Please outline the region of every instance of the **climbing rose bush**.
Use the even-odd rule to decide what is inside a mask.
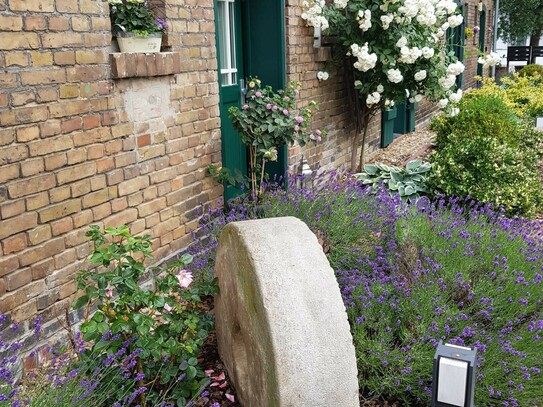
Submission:
[[[363,145],[368,124],[372,117],[381,110],[393,107],[395,103],[406,99],[412,103],[421,101],[424,96],[435,102],[451,116],[458,114],[457,106],[462,94],[456,91],[456,79],[464,70],[464,66],[450,50],[451,46],[459,44],[461,39],[455,37],[450,29],[463,24],[463,16],[459,15],[454,0],[334,0],[332,4],[321,0],[305,0],[303,4],[304,10],[301,16],[308,24],[336,37],[338,52],[345,57],[352,72],[353,85],[360,101],[361,128]],[[355,166],[355,154],[360,140],[358,135],[353,141],[353,157],[351,167]],[[495,61],[489,59],[487,65]],[[362,152],[360,162],[364,161]]]

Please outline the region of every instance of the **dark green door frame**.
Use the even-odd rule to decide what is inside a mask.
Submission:
[[[480,14],[479,23],[480,30],[479,31],[479,51],[483,53],[485,52],[485,48],[486,18],[486,6]],[[482,76],[483,76],[484,72],[483,71],[483,65],[481,64],[477,64],[477,75]]]
[[[232,106],[241,106],[241,81],[249,77],[258,77],[266,85],[270,85],[275,89],[284,88],[286,82],[285,5],[285,0],[234,0],[235,18],[235,36],[237,45],[235,52],[238,73],[235,84],[225,84],[220,71],[227,56],[222,45],[224,41],[224,31],[218,6],[219,0],[214,0],[216,43],[218,63],[218,73],[222,143],[222,165],[232,171],[237,170],[246,175],[248,171],[247,166],[247,152],[245,146],[239,141],[239,136],[232,126],[228,113],[228,108]],[[287,147],[281,147],[278,152],[278,162],[266,165],[268,174],[273,175],[285,175],[287,166]],[[242,191],[232,186],[225,185],[225,201],[239,195]]]

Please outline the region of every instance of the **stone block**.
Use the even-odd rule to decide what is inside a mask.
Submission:
[[[220,237],[215,269],[221,291],[215,302],[216,324],[219,352],[235,386],[240,404],[249,407],[290,407],[299,406],[326,407],[331,406],[352,407],[359,406],[356,357],[345,309],[334,273],[315,236],[305,224],[296,218],[289,217],[230,223],[225,228]]]

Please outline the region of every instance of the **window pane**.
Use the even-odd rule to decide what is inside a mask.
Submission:
[[[235,71],[237,67],[236,64],[236,49],[235,26],[236,28],[235,21],[235,15],[234,2],[229,2],[229,13],[230,43],[230,48],[231,68]],[[234,84],[235,82],[235,74],[234,76]]]

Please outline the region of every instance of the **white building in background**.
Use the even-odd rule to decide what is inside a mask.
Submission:
[[[501,38],[498,38],[496,46],[496,52],[502,57],[501,64],[503,67],[507,66],[507,49],[509,44],[505,43]],[[511,61],[509,64],[510,71],[513,71],[515,66],[521,66],[526,65],[526,62],[518,61]],[[536,63],[543,65],[543,58],[536,58]],[[543,46],[543,37],[540,41],[539,46]],[[525,45],[528,46],[529,44],[529,38],[527,38]]]

